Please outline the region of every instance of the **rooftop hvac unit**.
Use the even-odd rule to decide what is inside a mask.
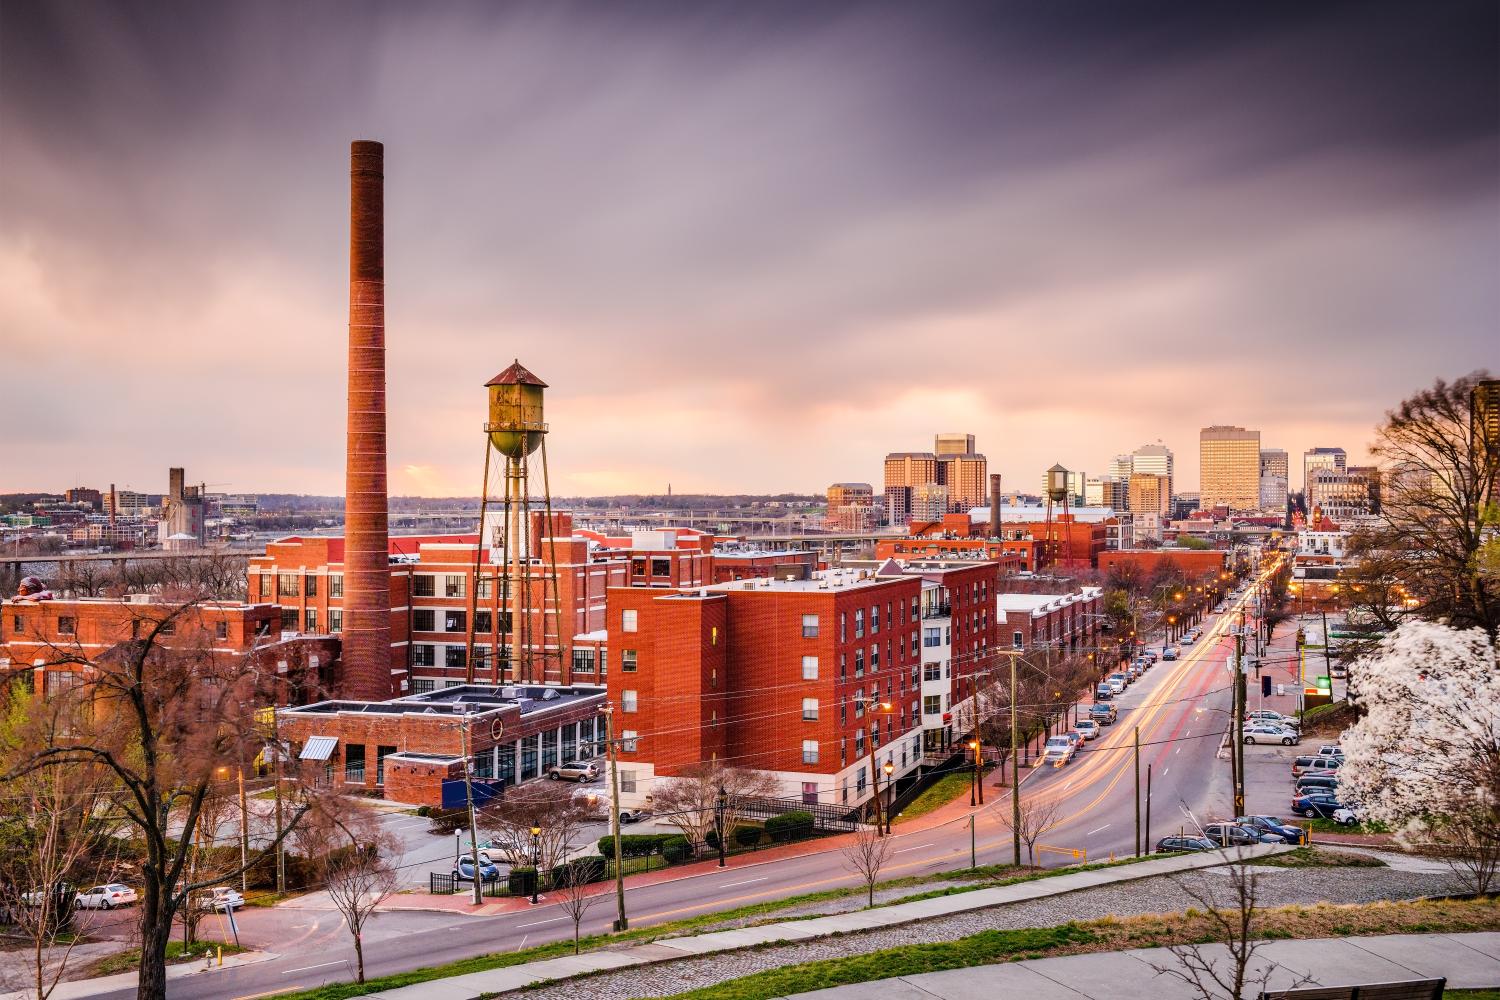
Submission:
[[[560,696],[558,692],[555,688],[549,687],[543,691],[542,700],[546,701],[555,700]]]
[[[507,699],[516,699],[520,697],[519,690],[513,686],[506,686],[501,688],[501,696]]]
[[[127,595],[126,602],[132,604],[147,604],[151,603],[151,595],[144,593],[135,593]]]

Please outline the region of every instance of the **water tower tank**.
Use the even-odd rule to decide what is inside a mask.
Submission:
[[[1054,502],[1061,502],[1069,495],[1069,488],[1068,484],[1069,470],[1056,463],[1047,473],[1047,492],[1050,499]]]
[[[485,428],[494,447],[509,458],[518,459],[530,454],[539,447],[548,429],[544,419],[543,396],[546,384],[519,364],[518,359],[511,366],[488,382],[489,396],[489,419]]]

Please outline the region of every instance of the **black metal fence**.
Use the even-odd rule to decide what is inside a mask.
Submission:
[[[804,812],[813,816],[814,828],[819,830],[845,832],[855,830],[858,825],[848,807],[822,803],[808,803],[795,798],[757,797],[736,796],[735,809],[741,816],[762,821],[793,812]]]

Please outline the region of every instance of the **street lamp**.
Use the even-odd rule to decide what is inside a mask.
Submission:
[[[892,778],[895,767],[892,761],[887,760],[882,769],[886,775],[888,803],[885,813],[885,831],[888,836],[891,832],[891,814],[894,804],[894,784]]]
[[[978,804],[983,804],[982,777],[980,770],[981,756],[981,742],[977,737],[968,743],[968,748],[973,751],[974,756],[973,765],[973,781],[971,785],[971,806]],[[978,797],[976,804],[976,788]]]
[[[540,878],[540,866],[541,856],[540,839],[541,829],[538,825],[530,828],[532,839],[533,883],[533,891],[531,895],[531,902],[534,906],[539,902],[538,895],[538,890]],[[476,881],[478,876],[476,872]]]
[[[718,791],[715,806],[715,820],[718,844],[718,867],[722,868],[726,866],[725,849],[725,817],[728,797],[726,788],[721,784]]]
[[[869,757],[873,787],[872,801],[876,815],[876,830],[879,835],[884,829],[882,814],[881,790],[879,786],[880,769],[876,763],[876,753],[879,730],[879,722],[878,717],[872,727],[869,751]],[[881,701],[863,696],[855,696],[854,700],[857,705],[871,704],[870,712],[872,716],[882,713],[888,716],[893,713],[893,704],[888,701]]]

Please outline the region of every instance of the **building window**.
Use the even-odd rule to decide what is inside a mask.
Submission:
[[[308,575],[304,579],[304,592],[305,596],[311,597],[317,595],[317,576]]]
[[[633,753],[637,751],[637,747],[638,733],[633,730],[623,730],[621,736],[622,748],[624,752],[628,752]]]
[[[864,634],[864,613],[862,609],[856,609],[854,613],[854,638],[863,638]]]
[[[942,665],[937,663],[924,664],[922,680],[927,681],[938,681],[942,679]]]
[[[802,676],[804,680],[816,680],[818,677],[818,658],[815,656],[802,656]]]
[[[445,666],[449,668],[464,668],[466,665],[466,650],[464,646],[454,645],[449,645],[445,647]]]
[[[278,596],[298,596],[298,580],[297,576],[290,574],[279,574],[277,580]]]
[[[847,659],[846,654],[841,652],[839,655],[839,663],[838,678],[841,682],[847,679]]]
[[[622,672],[636,672],[637,668],[637,651],[632,649],[626,649],[621,651],[621,668]]]
[[[295,631],[297,628],[297,610],[294,608],[282,608],[280,611],[280,627],[282,631]]]
[[[328,631],[332,634],[337,634],[343,631],[342,627],[343,613],[342,609],[329,609],[328,614]]]
[[[805,721],[815,721],[818,719],[819,707],[818,699],[814,698],[804,698],[802,701],[802,719]]]
[[[940,695],[930,695],[923,698],[923,713],[929,715],[936,715],[941,713],[942,709],[941,705],[942,699]]]
[[[638,709],[638,692],[635,690],[623,690],[621,696],[621,711],[627,713],[635,713]]]
[[[477,610],[475,613],[475,622],[474,627],[476,632],[485,633],[489,633],[493,631],[493,616],[491,611],[487,610]]]
[[[1013,631],[1013,647],[1017,649],[1023,648],[1023,633],[1020,631]]]
[[[838,621],[838,638],[841,643],[846,641],[847,612],[839,612]]]
[[[807,638],[817,638],[819,635],[819,616],[815,615],[802,615],[802,637]]]
[[[343,594],[343,574],[330,574],[328,577],[328,596],[331,598],[342,598]]]
[[[632,769],[619,769],[618,773],[620,784],[620,791],[623,793],[634,793],[636,790],[636,771]],[[633,743],[630,748],[633,752]],[[632,736],[635,734],[631,733],[628,735]]]
[[[76,618],[69,616],[63,616],[58,618],[57,630],[59,635],[66,636],[72,636],[76,635]]]
[[[411,645],[411,661],[414,666],[431,667],[435,665],[435,645],[422,643]]]
[[[45,689],[48,694],[56,694],[78,686],[82,683],[80,672],[64,670],[55,671],[47,671],[45,675]]]
[[[436,630],[435,619],[435,611],[431,609],[417,609],[412,612],[412,627],[415,632],[432,632]]]
[[[467,628],[467,612],[460,610],[451,610],[445,612],[445,631],[452,632],[465,632]]]
[[[448,598],[462,598],[466,595],[465,577],[461,575],[444,575],[444,596]]]
[[[920,616],[919,607],[919,598],[912,598],[910,606],[910,621],[914,622],[918,621]]]
[[[638,613],[635,609],[628,609],[621,612],[621,628],[622,632],[633,633],[637,631]]]
[[[650,562],[652,576],[670,577],[671,573],[671,562],[670,558],[652,558]]]
[[[595,657],[593,648],[575,648],[572,652],[572,668],[573,672],[593,673],[595,669]]]
[[[272,596],[273,583],[272,574],[265,573],[261,573],[259,577],[259,596],[264,598]]]
[[[865,667],[864,652],[862,648],[855,650],[854,672],[855,678],[863,678]]]
[[[870,647],[870,670],[874,672],[879,670],[880,658],[880,650],[878,644],[875,644]]]
[[[802,762],[805,764],[817,764],[819,761],[819,745],[818,741],[812,740],[804,740],[802,743]]]
[[[941,646],[941,628],[924,628],[922,638],[923,646],[929,648]]]
[[[476,595],[478,599],[489,599],[492,595],[492,588],[493,584],[492,577],[481,575],[477,577],[476,588]]]
[[[432,597],[436,595],[435,584],[435,576],[428,574],[420,574],[412,576],[412,595],[420,597]]]
[[[414,678],[411,682],[411,689],[413,694],[423,694],[433,692],[435,685],[434,679],[428,678]]]
[[[228,636],[228,622],[222,620],[215,623],[215,637],[219,640],[227,640]]]
[[[872,636],[879,632],[880,624],[880,610],[878,604],[870,608],[870,632]]]
[[[304,614],[304,631],[313,633],[317,632],[317,608],[306,608]]]

